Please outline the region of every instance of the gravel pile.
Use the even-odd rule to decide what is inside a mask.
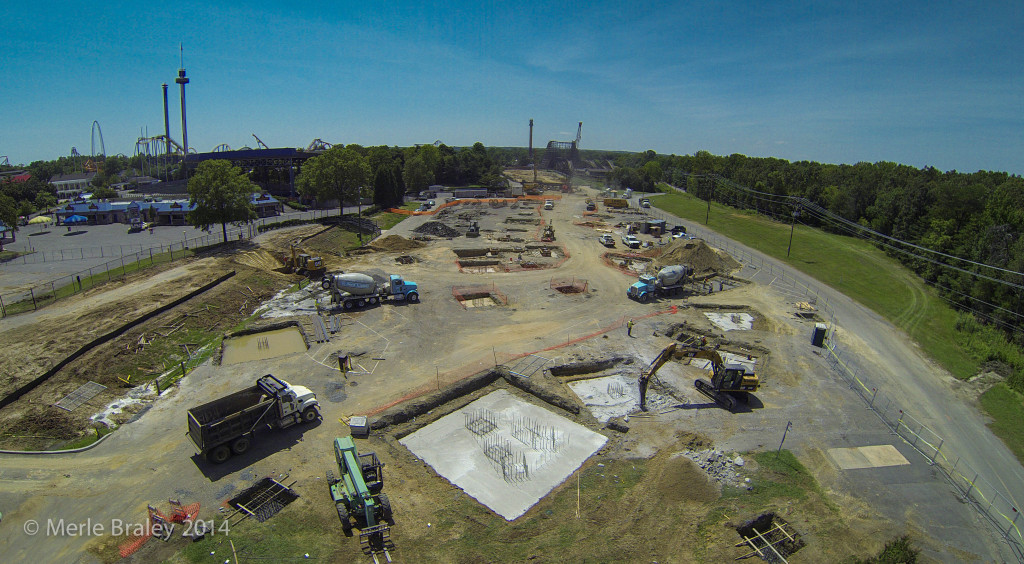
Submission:
[[[749,479],[740,474],[740,470],[745,463],[741,456],[730,457],[722,451],[713,449],[693,451],[684,451],[683,455],[692,460],[706,472],[711,479],[721,484],[748,489],[752,488]]]
[[[452,238],[457,237],[462,235],[462,233],[455,229],[443,223],[435,221],[429,221],[418,227],[414,231],[421,234],[432,235],[437,237]]]

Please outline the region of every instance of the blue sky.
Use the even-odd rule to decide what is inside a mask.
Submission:
[[[578,121],[583,121],[582,148],[691,154],[699,150],[836,163],[890,161],[945,170],[1024,172],[1024,5],[1019,2],[949,3],[916,2],[756,3],[491,2],[331,3],[251,2],[244,6],[221,2],[121,3],[39,2],[8,6],[0,39],[3,54],[0,86],[0,152],[14,164],[90,151],[92,121],[100,123],[107,153],[133,155],[140,132],[163,133],[161,82],[170,84],[171,137],[181,142],[179,94],[174,81],[183,42],[190,146],[204,153],[224,142],[233,148],[255,145],[252,132],[272,147],[306,146],[316,137],[334,143],[406,145],[440,140],[450,145],[526,146],[529,118],[535,119],[534,145],[574,138]]]

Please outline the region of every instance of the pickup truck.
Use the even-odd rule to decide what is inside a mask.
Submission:
[[[640,248],[641,244],[639,239],[632,235],[622,235],[622,243],[627,247],[632,249],[636,249]]]
[[[640,207],[643,208],[651,208],[650,203],[648,199],[646,198],[642,198],[639,203]]]
[[[604,234],[599,237],[599,242],[607,247],[615,247],[615,242],[613,236],[609,234]]]

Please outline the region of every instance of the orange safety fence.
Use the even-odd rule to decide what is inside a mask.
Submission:
[[[539,200],[542,204],[543,200],[552,199],[552,200],[561,199],[561,195],[542,195],[540,196],[528,195],[512,198],[466,198],[444,203],[429,211],[419,211],[396,208],[388,208],[388,212],[397,214],[418,216],[423,215],[432,215],[444,208],[463,204],[496,202],[511,203],[527,200]]]

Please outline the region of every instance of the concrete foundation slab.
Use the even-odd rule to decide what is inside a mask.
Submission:
[[[472,497],[508,521],[518,518],[576,470],[581,464],[608,441],[606,437],[545,409],[521,400],[505,390],[497,390],[403,438],[399,442],[432,467],[437,472]]]
[[[736,330],[751,330],[754,317],[748,313],[725,313],[705,312],[704,314],[713,325],[725,331]]]
[[[844,470],[905,465],[910,464],[893,445],[876,445],[870,446],[847,448],[838,448],[828,449],[829,455],[840,469]]]
[[[612,418],[639,412],[639,386],[636,378],[622,375],[612,375],[601,377],[574,381],[567,384],[585,405],[587,409],[599,422],[604,423]],[[677,399],[656,393],[653,389],[649,388],[647,394],[647,406],[649,411],[655,411],[678,403]]]

